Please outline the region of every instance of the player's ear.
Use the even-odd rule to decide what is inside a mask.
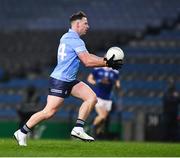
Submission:
[[[78,29],[80,25],[80,21],[78,19],[76,23],[77,27]]]

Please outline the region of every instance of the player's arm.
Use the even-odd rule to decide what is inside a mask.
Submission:
[[[116,80],[115,84],[116,88],[118,88],[119,90],[120,86],[120,80]]]
[[[93,74],[89,74],[87,78],[87,80],[90,84],[95,85],[96,83],[96,81],[94,79]]]
[[[86,67],[103,67],[108,66],[107,63],[106,59],[105,61],[103,57],[99,57],[93,54],[91,54],[86,51],[87,52],[80,52],[78,55],[78,56],[82,62]]]
[[[82,62],[86,67],[110,67],[114,69],[118,69],[121,68],[122,62],[122,60],[112,60],[114,59],[114,55],[108,60],[105,58],[96,56],[96,55],[88,53],[90,52],[85,51],[86,52],[82,52],[78,53],[78,56]]]

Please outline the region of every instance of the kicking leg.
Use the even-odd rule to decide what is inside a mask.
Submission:
[[[94,141],[94,138],[91,137],[85,133],[83,128],[84,124],[85,121],[94,107],[97,101],[96,95],[93,91],[89,86],[82,82],[80,82],[74,86],[71,92],[72,95],[83,100],[83,102],[79,110],[78,118],[76,124],[76,125],[73,129],[71,133],[71,135],[80,139],[85,140]]]
[[[23,127],[15,132],[14,135],[20,146],[27,146],[26,140],[27,138],[27,134],[30,130],[32,128],[39,123],[44,120],[51,118],[57,111],[62,105],[64,98],[62,98],[54,96],[48,95],[47,99],[47,103],[44,109],[43,110],[38,112],[31,116],[31,117]]]

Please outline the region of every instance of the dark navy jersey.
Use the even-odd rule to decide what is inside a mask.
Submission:
[[[93,77],[96,82],[96,84],[93,89],[95,92],[97,96],[98,97],[100,98],[109,100],[110,98],[111,92],[113,88],[113,87],[118,79],[119,79],[119,71],[115,70],[111,69],[113,68],[108,68],[105,67],[101,68],[94,68],[92,73],[93,75]]]

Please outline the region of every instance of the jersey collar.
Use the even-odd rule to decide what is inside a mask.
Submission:
[[[75,31],[71,29],[70,28],[68,32],[75,34],[74,35],[74,36],[79,37],[80,37],[78,33]]]

